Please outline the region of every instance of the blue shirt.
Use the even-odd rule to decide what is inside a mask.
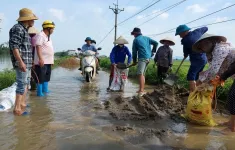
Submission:
[[[84,52],[88,50],[93,50],[91,51],[97,52],[97,50],[94,45],[90,45],[84,44],[82,47],[82,52]]]
[[[192,65],[196,64],[194,65],[202,64],[202,65],[207,63],[207,61],[206,54],[204,53],[198,53],[193,51],[192,48],[193,44],[205,33],[209,30],[208,29],[207,27],[202,27],[188,33],[181,41],[181,42],[183,46],[184,57],[185,57],[189,56],[190,58],[191,63]]]
[[[128,48],[128,47],[125,46],[121,47],[117,45],[118,46],[116,46],[113,48],[111,53],[110,54],[110,60],[112,64],[124,63],[126,58],[127,55],[128,57],[128,64],[130,64],[132,59],[132,56]]]
[[[150,59],[151,57],[152,51],[153,52],[157,52],[156,51],[158,45],[158,41],[157,43],[156,41],[151,39],[151,38],[144,36],[140,35],[136,37],[133,42],[132,52],[133,58],[133,62],[136,62],[137,60],[137,55],[138,53],[138,57],[139,61],[141,59]],[[151,53],[151,51],[151,45],[153,45],[153,48]]]

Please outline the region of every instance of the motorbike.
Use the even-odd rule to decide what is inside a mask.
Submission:
[[[96,60],[97,52],[95,52],[91,50],[86,50],[88,51],[82,52],[80,54],[82,61],[82,69],[81,67],[82,74],[87,82],[90,82],[95,79],[97,70],[96,64]],[[79,51],[82,51],[80,50],[82,49],[78,48]],[[96,49],[99,50],[101,50],[101,48]]]

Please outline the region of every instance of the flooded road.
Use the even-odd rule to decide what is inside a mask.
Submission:
[[[191,149],[189,150],[204,149],[213,150],[217,149],[226,150],[231,150],[235,149],[235,138],[234,134],[224,135],[220,132],[223,128],[210,128],[184,124],[185,123],[176,123],[167,118],[156,121],[126,121],[113,119],[104,108],[103,103],[106,101],[111,100],[120,95],[120,93],[108,93],[106,90],[108,83],[108,74],[101,71],[96,80],[92,83],[86,83],[78,70],[69,70],[61,68],[53,69],[52,78],[50,85],[50,89],[51,93],[45,97],[39,98],[34,91],[30,93],[28,99],[30,115],[22,117],[15,117],[12,112],[0,113],[0,150],[140,150],[144,149],[151,150],[159,150]],[[122,95],[124,97],[131,97],[137,90],[137,85],[129,83],[125,91]],[[149,129],[171,129],[172,134],[165,134],[160,136],[152,135]],[[226,117],[217,116],[217,120],[226,120]]]

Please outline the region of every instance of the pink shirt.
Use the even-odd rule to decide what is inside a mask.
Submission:
[[[52,40],[48,41],[48,37],[43,31],[38,34],[37,34],[35,38],[35,42],[36,46],[40,46],[42,50],[42,57],[45,65],[46,64],[54,64],[54,49],[53,47]],[[35,51],[35,55],[34,64],[38,65],[39,63],[39,59],[37,53],[37,51]]]

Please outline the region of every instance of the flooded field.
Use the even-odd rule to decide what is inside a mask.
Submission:
[[[108,83],[108,74],[105,72],[101,72],[93,83],[86,83],[78,70],[69,70],[61,68],[53,69],[52,78],[50,85],[50,89],[51,93],[45,97],[41,98],[37,97],[35,92],[29,93],[28,99],[30,115],[22,117],[15,117],[12,112],[0,113],[0,150],[140,150],[144,149],[149,150],[176,150],[184,149],[195,150],[200,149],[217,150],[231,150],[235,149],[234,140],[235,142],[235,135],[231,133],[225,135],[221,131],[226,127],[209,128],[192,125],[182,122],[175,122],[169,117],[164,117],[153,120],[131,120],[113,117],[106,107],[107,101],[113,101],[119,97],[127,99],[135,95],[137,88],[136,84],[129,83],[124,93],[108,93],[106,90]],[[217,121],[223,121],[227,120],[227,116],[222,116],[215,114]],[[153,86],[148,88],[153,90]]]

